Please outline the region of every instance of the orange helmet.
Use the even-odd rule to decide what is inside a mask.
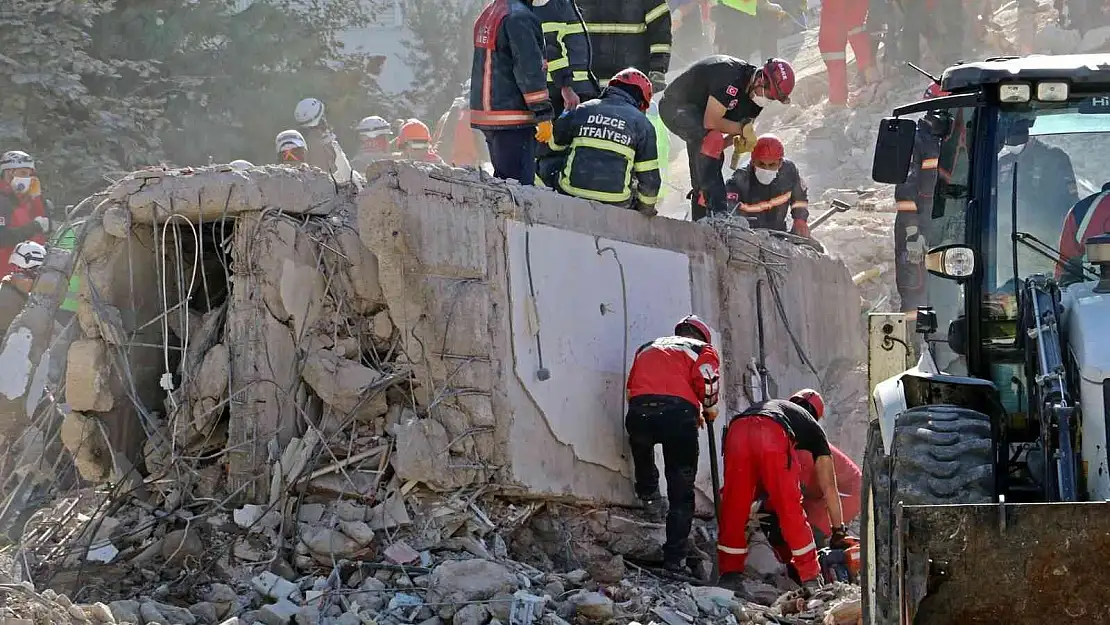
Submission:
[[[631,67],[617,73],[609,81],[608,85],[621,84],[635,87],[640,91],[641,97],[641,101],[637,104],[641,110],[645,112],[649,109],[653,95],[653,88],[650,80],[643,72]]]
[[[816,390],[810,389],[803,389],[794,393],[788,400],[805,408],[818,420],[822,419],[825,414],[825,403],[823,397]]]
[[[696,315],[688,315],[682,319],[676,324],[674,332],[678,334],[683,330],[684,326],[689,327],[694,329],[704,337],[703,342],[710,343],[712,339],[712,331],[710,326]]]
[[[418,149],[427,148],[431,142],[431,135],[428,127],[422,122],[416,119],[410,119],[402,125],[398,134],[397,143],[400,148],[414,148]]]

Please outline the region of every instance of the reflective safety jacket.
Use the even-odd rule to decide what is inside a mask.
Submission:
[[[799,173],[796,165],[788,159],[784,159],[775,179],[768,185],[761,184],[755,177],[752,163],[737,169],[726,184],[726,194],[727,204],[732,214],[746,218],[752,228],[758,228],[785,231],[788,208],[793,219],[809,220],[807,188]]]
[[[540,21],[528,6],[519,0],[495,0],[483,10],[474,25],[474,52],[470,93],[471,126],[483,130],[517,129],[535,126],[537,121],[550,120],[553,115],[547,87],[543,34]]]
[[[592,46],[592,71],[603,85],[615,74],[629,67],[633,67],[647,74],[653,71],[666,73],[669,69],[672,39],[670,10],[666,0],[578,0],[578,6],[583,15]]]
[[[712,345],[692,338],[671,336],[656,339],[641,346],[637,351],[627,381],[627,399],[648,395],[657,395],[679,397],[696,406],[713,407],[718,401],[720,385],[720,361],[718,353]]]
[[[1110,232],[1110,191],[1104,190],[1098,193],[1090,195],[1076,203],[1068,212],[1065,218],[1058,246],[1061,255],[1065,260],[1072,261],[1082,259],[1085,255],[1087,238]],[[1068,268],[1069,280],[1083,280],[1081,272],[1073,268]],[[1058,262],[1055,273],[1058,280],[1065,274],[1065,266]],[[1110,183],[1102,188],[1107,189]]]
[[[541,20],[545,44],[545,55],[548,65],[547,81],[557,89],[569,86],[575,87],[577,93],[579,85],[589,84],[589,75],[588,44],[585,33],[581,29],[572,0],[548,0],[542,3],[536,1],[532,7],[532,12]],[[593,91],[591,86],[587,92]]]
[[[455,99],[451,107],[438,122],[433,137],[433,142],[436,152],[441,155],[448,164],[460,167],[470,166],[478,168],[483,162],[489,162],[488,150],[482,134],[471,127],[471,117],[466,98],[461,97]]]
[[[550,148],[557,152],[566,151],[565,163],[558,181],[561,191],[574,196],[622,206],[630,206],[633,199],[631,184],[634,175],[636,183],[636,200],[643,205],[652,206],[656,204],[661,183],[654,126],[635,104],[632,96],[619,88],[608,88],[599,99],[591,100],[568,112],[555,121]]]
[[[714,4],[719,4],[753,16],[757,14],[757,0],[716,0]]]
[[[670,133],[663,122],[659,114],[657,102],[653,101],[647,113],[647,117],[654,127],[656,136],[657,153],[662,183],[658,197],[663,198],[666,193],[667,173],[670,160]]]
[[[931,209],[934,190],[936,184],[940,150],[940,139],[933,134],[932,125],[926,116],[918,120],[912,158],[907,178],[903,183],[896,185],[894,192],[897,212],[901,213],[906,212],[920,215]]]

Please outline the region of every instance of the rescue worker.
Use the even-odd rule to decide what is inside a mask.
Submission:
[[[666,541],[663,547],[664,565],[671,570],[682,570],[686,562],[694,553],[689,537],[694,513],[694,486],[699,452],[698,429],[717,418],[720,381],[720,358],[712,343],[712,329],[696,315],[690,315],[678,321],[673,334],[642,345],[637,351],[627,381],[628,409],[625,425],[629,435],[635,475],[635,491],[649,513],[657,518],[666,509]],[[658,489],[659,472],[655,464],[654,446],[662,445],[669,504],[661,496]]]
[[[789,17],[780,5],[764,0],[715,0],[711,12],[712,18],[715,25],[714,42],[716,52],[749,61],[753,55],[760,60],[778,56],[778,40],[781,33],[780,22]]]
[[[298,103],[294,112],[294,118],[305,135],[306,143],[312,145],[313,149],[308,152],[308,164],[330,173],[340,185],[351,182],[353,169],[335,135],[331,130],[326,120],[324,103],[316,98],[305,98]]]
[[[961,0],[920,0],[912,1],[902,0],[903,18],[901,22],[901,33],[898,44],[899,60],[921,64],[921,40],[928,42],[930,50],[945,67],[961,59],[964,53],[964,23],[967,17]],[[1035,30],[1034,21],[1031,14],[1028,19],[1019,19],[1019,33],[1023,32],[1025,23]],[[1035,32],[1030,31],[1025,33],[1031,43]],[[1019,34],[1018,41],[1024,38]]]
[[[797,451],[809,451],[813,456],[818,478],[817,488],[825,495],[830,522],[830,546],[840,548],[847,538],[834,465],[828,440],[818,421],[824,417],[825,407],[822,395],[811,389],[802,389],[786,400],[773,399],[757,403],[732,418],[725,433],[723,442],[724,476],[720,505],[718,557],[722,585],[734,585],[743,574],[748,550],[747,523],[758,490],[766,492],[769,505],[776,513],[783,538],[790,548],[791,560],[806,591],[811,593],[821,586],[817,549],[812,531],[803,508]]]
[[[652,87],[650,80],[639,70],[629,68],[612,77],[599,98],[587,102],[561,116],[554,124],[554,134],[550,146],[554,152],[565,155],[564,165],[557,182],[558,188],[569,195],[635,209],[648,216],[654,216],[661,184],[655,129],[645,115],[651,101]]]
[[[772,58],[758,68],[742,60],[724,55],[714,55],[695,63],[678,76],[664,94],[659,106],[661,118],[668,129],[685,141],[689,160],[691,181],[691,218],[696,222],[711,213],[724,214],[727,210],[725,184],[722,172],[726,143],[734,137],[739,138],[735,148],[745,153],[753,148],[756,140],[753,121],[765,107],[788,103],[795,84],[794,70],[788,61]]]
[[[825,493],[819,487],[819,477],[812,453],[796,449],[803,508],[814,535],[815,544],[822,549],[832,532]],[[859,466],[846,454],[834,445],[829,444],[839,493],[844,524],[850,524],[860,515],[862,496],[862,472]],[[790,551],[782,537],[777,518],[763,493],[760,512],[766,515],[762,522],[763,529],[780,560],[786,565],[791,561]]]
[[[759,137],[751,153],[751,158],[746,166],[735,170],[726,187],[728,207],[737,215],[746,218],[752,228],[785,231],[788,209],[792,219],[792,232],[798,236],[809,237],[807,188],[795,163],[784,157],[784,146],[776,136],[768,134]]]
[[[275,150],[281,164],[288,164],[303,163],[307,162],[307,144],[304,138],[298,130],[289,129],[278,134],[275,139]]]
[[[431,146],[431,138],[430,131],[424,123],[416,119],[410,119],[402,128],[397,137],[397,145],[402,158],[419,162],[444,164],[444,162]]]
[[[484,137],[481,133],[471,127],[471,117],[468,102],[470,85],[468,80],[464,87],[464,94],[453,101],[452,105],[437,123],[433,138],[433,144],[438,154],[452,166],[479,168],[483,163],[490,161]]]
[[[896,215],[894,225],[895,275],[902,311],[911,319],[916,318],[918,307],[926,305],[925,290],[927,274],[924,265],[924,258],[927,246],[924,234],[925,223],[932,210],[934,191],[937,180],[941,138],[945,131],[943,119],[936,111],[929,111],[918,121],[910,167],[906,180],[894,188]],[[949,95],[933,82],[925,91],[922,98],[927,99]]]
[[[360,149],[351,161],[352,168],[361,173],[365,173],[366,169],[371,163],[381,160],[391,160],[393,156],[391,146],[393,135],[389,122],[379,116],[369,116],[364,118],[355,126],[360,142]]]
[[[870,37],[865,25],[868,8],[868,0],[823,0],[818,37],[818,46],[827,69],[828,81],[828,103],[834,106],[846,106],[848,102],[848,82],[846,48],[850,43],[856,59],[857,67],[867,84],[878,82],[878,73],[873,61]]]
[[[29,240],[41,244],[46,242],[45,234],[50,231],[50,221],[46,214],[46,207],[42,197],[41,183],[36,174],[36,166],[32,157],[25,152],[16,150],[3,153],[0,157],[0,258],[8,259],[17,244]],[[8,260],[0,276],[8,275],[19,268]]]
[[[46,250],[42,244],[34,241],[24,241],[16,244],[7,260],[7,264],[11,270],[0,279],[0,332],[5,332],[13,320],[23,309],[33,284],[38,268],[45,264]]]
[[[655,92],[661,92],[666,87],[666,74],[669,69],[672,39],[671,12],[666,0],[625,0],[618,2],[610,0],[577,0],[592,47],[592,71],[602,85],[619,72],[631,67],[639,70],[650,78]],[[575,32],[576,27],[572,25],[569,32]]]
[[[514,179],[523,185],[533,185],[536,171],[536,142],[546,143],[551,139],[553,112],[547,88],[542,25],[531,9],[532,0],[493,0],[481,13],[474,25],[474,51],[470,94],[471,126],[484,131],[495,176],[504,179]]]
[[[1086,253],[1085,244],[1089,238],[1110,232],[1110,183],[1106,183],[1099,192],[1089,195],[1078,202],[1070,209],[1065,217],[1058,245],[1059,254],[1065,263],[1058,263],[1054,274],[1058,280],[1065,279],[1068,283],[1084,280],[1082,265]]]

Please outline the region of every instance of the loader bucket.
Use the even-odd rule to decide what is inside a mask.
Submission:
[[[895,530],[900,557],[896,561],[903,624],[918,623],[927,625],[1110,623],[1110,503],[1058,503],[901,506],[896,509]]]

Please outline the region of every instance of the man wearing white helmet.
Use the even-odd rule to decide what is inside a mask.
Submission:
[[[23,241],[30,239],[41,243],[45,242],[45,235],[49,230],[50,222],[46,215],[45,205],[41,195],[41,185],[36,175],[35,164],[31,156],[21,151],[9,151],[0,155],[0,225],[0,262],[5,262],[5,266],[0,276],[8,275],[18,268],[6,260],[12,253],[16,245]]]
[[[307,144],[304,138],[299,131],[291,129],[280,132],[275,139],[275,149],[280,164],[290,164],[303,163],[307,162]]]
[[[14,247],[6,262],[16,270],[0,279],[0,332],[5,331],[17,315],[22,311],[38,270],[45,263],[46,249],[42,244],[34,241],[22,241]]]
[[[370,116],[362,119],[356,127],[360,140],[360,152],[352,159],[351,164],[357,172],[364,173],[367,167],[372,163],[379,160],[391,160],[393,156],[390,142],[393,136],[392,130],[388,121],[379,116]]]
[[[294,118],[304,134],[306,142],[313,148],[308,151],[308,164],[330,173],[340,185],[350,183],[352,179],[352,168],[334,133],[330,129],[326,120],[324,103],[316,98],[305,98],[298,103],[294,112]]]

